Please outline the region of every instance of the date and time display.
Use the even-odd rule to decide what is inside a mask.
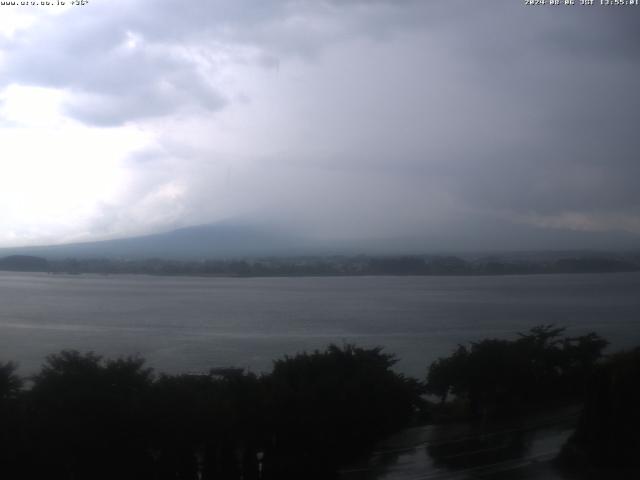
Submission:
[[[640,6],[640,0],[524,0],[524,5],[530,6],[537,5],[545,5],[558,6],[563,5],[570,6],[574,5],[589,6],[599,5],[600,6]]]

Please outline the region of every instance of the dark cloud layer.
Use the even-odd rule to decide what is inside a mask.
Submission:
[[[19,84],[62,89],[70,94],[63,106],[65,114],[89,126],[141,125],[158,136],[154,146],[132,155],[128,165],[132,179],[127,193],[117,202],[103,206],[88,228],[99,232],[121,233],[147,216],[150,229],[238,216],[267,219],[328,236],[375,237],[451,238],[470,248],[493,237],[478,225],[497,225],[489,230],[511,232],[503,247],[515,248],[531,229],[541,232],[539,246],[549,246],[568,231],[584,235],[598,233],[598,247],[616,238],[640,237],[640,194],[635,181],[639,178],[640,72],[640,7],[528,6],[509,0],[492,2],[444,1],[243,1],[177,2],[161,0],[104,2],[40,21],[38,29],[27,29],[4,42],[0,86]]]

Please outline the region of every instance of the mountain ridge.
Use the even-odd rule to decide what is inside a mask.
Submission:
[[[0,257],[14,255],[26,255],[57,259],[69,257],[80,258],[127,258],[136,259],[157,257],[171,259],[222,258],[246,256],[285,255],[306,253],[306,240],[272,230],[246,225],[212,224],[195,225],[163,232],[115,239],[52,245],[13,247],[0,248]]]

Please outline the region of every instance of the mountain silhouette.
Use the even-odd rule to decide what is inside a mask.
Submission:
[[[38,246],[0,249],[0,257],[12,255],[28,255],[55,259],[71,257],[78,258],[128,258],[133,259],[154,257],[172,259],[220,258],[252,256],[297,255],[306,253],[311,250],[305,239],[297,238],[281,232],[253,226],[221,223],[188,227],[161,233],[127,238],[59,245]]]

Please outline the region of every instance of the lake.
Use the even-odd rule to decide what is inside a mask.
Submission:
[[[595,331],[612,342],[612,350],[640,344],[640,273],[464,277],[380,277],[210,278],[134,276],[59,275],[0,272],[0,361],[19,361],[22,374],[37,371],[46,355],[64,349],[92,350],[107,356],[141,354],[155,369],[172,373],[203,370],[223,366],[247,367],[254,372],[269,371],[273,359],[305,350],[321,349],[330,343],[353,342],[361,346],[381,346],[399,356],[397,370],[423,379],[430,361],[447,354],[458,344],[489,337],[510,338],[538,324],[551,323],[566,326],[570,335]]]

